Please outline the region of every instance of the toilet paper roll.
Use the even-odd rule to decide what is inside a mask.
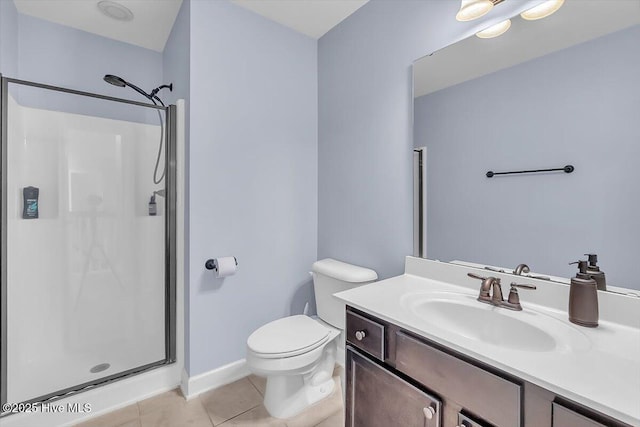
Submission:
[[[237,267],[236,261],[235,257],[230,256],[228,257],[223,257],[215,259],[216,271],[217,271],[216,275],[220,278],[230,276],[236,273]]]

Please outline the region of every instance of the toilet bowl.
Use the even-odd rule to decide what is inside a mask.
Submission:
[[[271,416],[278,418],[289,418],[301,412],[309,406],[328,396],[334,390],[333,372],[339,354],[345,352],[341,343],[345,312],[344,303],[333,297],[333,293],[370,283],[378,278],[375,271],[330,259],[325,259],[312,264],[313,280],[319,318],[315,319],[305,315],[295,315],[275,320],[260,327],[250,335],[247,341],[247,365],[250,371],[267,379],[263,404]]]
[[[247,341],[247,363],[251,371],[257,375],[267,377],[264,406],[271,415],[278,418],[288,418],[297,414],[310,405],[331,394],[334,387],[332,375],[336,361],[337,339],[340,335],[340,331],[305,315],[297,315],[276,320],[265,325],[254,332]]]

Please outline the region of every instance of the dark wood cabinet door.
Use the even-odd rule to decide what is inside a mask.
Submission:
[[[553,403],[553,427],[607,427],[605,425],[588,418],[556,403]]]
[[[395,375],[391,372],[363,356],[351,347],[347,347],[347,385],[346,408],[346,427],[388,427],[392,426],[413,427],[441,427],[441,404],[440,400],[426,393]]]
[[[426,387],[440,394],[447,404],[453,402],[494,425],[501,427],[521,427],[521,398],[522,392],[521,385],[494,374],[460,359],[418,339],[403,332],[398,332],[396,338],[396,369],[410,377]]]

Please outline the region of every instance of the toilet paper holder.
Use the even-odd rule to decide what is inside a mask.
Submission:
[[[208,259],[205,263],[205,268],[208,270],[213,270],[217,271],[217,264],[216,259]],[[234,256],[235,265],[237,266],[238,265],[237,258]]]

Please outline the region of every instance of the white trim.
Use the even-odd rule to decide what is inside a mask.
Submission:
[[[185,399],[188,400],[190,399],[188,392],[188,388],[189,376],[185,368],[184,370],[183,368],[181,376],[180,389],[183,396],[185,396]]]
[[[176,199],[176,364],[178,368],[178,372],[182,372],[185,365],[185,351],[184,347],[185,339],[185,241],[185,195],[187,190],[185,182],[186,164],[185,160],[186,144],[186,104],[184,99],[179,99],[176,103],[177,126],[176,131],[176,191],[177,195]],[[179,375],[175,377],[179,380]]]
[[[242,378],[250,374],[245,358],[210,371],[188,378],[184,378],[181,387],[183,394],[187,400],[191,399],[206,391],[220,387]]]

